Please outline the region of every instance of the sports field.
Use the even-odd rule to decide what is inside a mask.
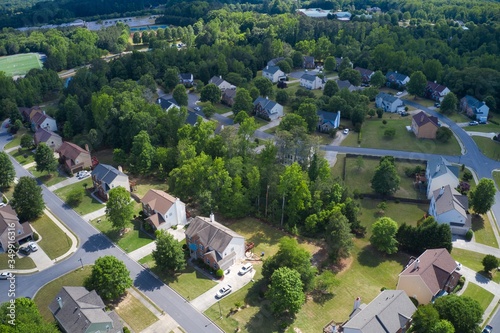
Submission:
[[[20,54],[2,57],[0,57],[0,71],[5,72],[7,76],[12,76],[25,75],[30,69],[35,68],[42,68],[42,63],[40,60],[40,54],[36,53],[29,53],[25,54]]]

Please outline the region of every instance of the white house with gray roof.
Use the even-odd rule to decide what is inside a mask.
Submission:
[[[266,66],[262,71],[262,76],[268,79],[273,83],[277,83],[281,78],[285,78],[286,76],[284,72],[277,66]]]
[[[209,80],[209,84],[212,83],[216,85],[223,93],[225,90],[232,89],[232,90],[236,89],[236,86],[233,85],[223,79],[222,76],[214,76]]]
[[[466,195],[462,195],[456,190],[449,185],[445,185],[438,189],[434,190],[428,211],[429,215],[433,216],[438,223],[450,225],[451,230],[453,234],[465,235],[471,226],[471,221],[470,216],[467,212],[468,208],[468,198]]]
[[[99,163],[94,169],[91,174],[95,192],[96,192],[98,196],[105,200],[109,199],[108,195],[109,191],[114,188],[119,186],[123,187],[130,192],[130,187],[129,180],[128,176],[121,171],[121,167],[117,169],[110,165]]]
[[[269,98],[258,97],[253,103],[254,107],[254,111],[255,115],[266,120],[271,121],[283,116],[283,106],[276,102],[268,99]]]
[[[387,82],[387,86],[392,86],[401,89],[405,87],[409,82],[410,81],[410,77],[406,75],[401,73],[389,71],[386,75]]]
[[[375,101],[376,107],[381,108],[386,112],[391,112],[393,113],[404,110],[404,103],[402,100],[395,96],[382,92],[376,96]]]
[[[114,311],[108,312],[105,311],[105,305],[100,297],[95,290],[90,292],[83,287],[74,287],[64,286],[48,307],[54,316],[59,326],[64,333],[123,333],[123,325],[120,318]]]
[[[317,89],[322,89],[324,84],[324,80],[319,77],[315,75],[304,73],[300,79],[300,86],[310,90]]]
[[[354,309],[350,316],[350,318],[343,326],[343,333],[399,333],[406,332],[411,325],[412,317],[417,308],[403,290],[384,290],[371,302],[367,305],[363,304],[359,305],[360,301],[355,301]]]
[[[245,238],[227,227],[215,221],[214,215],[212,213],[210,218],[197,216],[190,223],[185,232],[187,245],[190,251],[191,258],[196,259],[200,259],[212,268],[225,270],[245,258]]]
[[[442,157],[436,157],[428,160],[427,164],[426,173],[425,177],[427,182],[427,195],[428,199],[431,199],[434,193],[434,191],[440,189],[444,186],[448,185],[454,188],[458,187],[459,183],[459,171],[458,166],[454,166]]]

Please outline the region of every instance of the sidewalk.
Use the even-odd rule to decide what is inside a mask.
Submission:
[[[90,213],[83,216],[81,217],[86,221],[90,221],[103,216],[106,214],[106,208],[104,205],[104,207],[96,211]]]
[[[58,189],[75,183],[80,182],[86,179],[88,178],[85,178],[79,179],[75,176],[68,178],[67,179],[60,182],[49,187],[48,186],[48,190],[53,192],[54,191]]]
[[[500,258],[500,249],[481,244],[475,242],[469,241],[467,241],[463,239],[453,239],[453,247],[467,250],[480,253],[483,254],[491,254],[495,256]]]
[[[17,150],[22,147],[20,146],[20,144],[19,146],[17,146],[4,150],[4,152],[9,153],[12,151]]]
[[[281,122],[281,118],[279,118],[274,120],[273,120],[267,124],[262,126],[263,127],[258,128],[257,130],[264,132],[264,131],[269,129],[272,128],[279,126],[280,122]]]

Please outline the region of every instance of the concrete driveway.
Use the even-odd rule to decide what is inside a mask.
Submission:
[[[234,265],[230,268],[230,273],[226,275],[222,281],[219,281],[217,285],[195,299],[191,301],[191,305],[201,312],[205,311],[219,300],[215,296],[218,290],[227,284],[231,285],[232,289],[231,293],[233,293],[240,289],[253,280],[255,273],[255,269],[249,272],[242,276],[238,275],[238,272],[243,265],[248,262],[246,262]]]
[[[51,191],[54,191],[58,189],[75,183],[80,182],[88,178],[90,178],[90,176],[80,179],[75,175],[75,176],[69,178],[47,188]]]

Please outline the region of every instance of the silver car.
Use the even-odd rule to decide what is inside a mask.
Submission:
[[[232,291],[232,287],[229,285],[225,285],[227,286],[223,286],[216,294],[216,298],[220,298],[219,299],[227,295]]]

